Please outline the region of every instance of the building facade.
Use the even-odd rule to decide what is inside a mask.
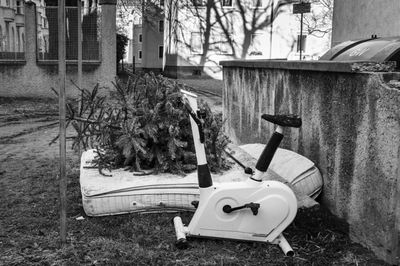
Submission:
[[[0,59],[5,60],[20,60],[24,59],[25,45],[25,25],[24,0],[0,0]],[[38,45],[39,52],[48,50],[48,22],[45,13],[45,9],[46,5],[44,0],[35,0],[33,1],[36,5],[36,10]]]
[[[332,40],[332,46],[350,40],[367,39],[374,35],[378,37],[391,37],[400,36],[400,21],[399,17],[400,11],[400,1],[396,0],[381,0],[377,1],[371,0],[335,0],[334,4]]]
[[[8,59],[8,57],[14,58],[18,53],[23,53],[25,49],[24,48],[24,28],[25,24],[24,15],[23,1],[11,0],[0,0],[0,58]]]
[[[58,42],[57,11],[56,0],[46,0],[46,6],[41,2],[36,3],[31,1],[23,2],[24,7],[23,14],[24,25],[19,34],[21,43],[19,47],[14,26],[18,16],[13,17],[13,22],[10,15],[17,15],[17,8],[12,8],[12,14],[6,14],[6,18],[8,33],[4,28],[4,24],[0,24],[2,35],[2,52],[0,52],[0,96],[13,97],[45,97],[54,96],[50,89],[59,83],[58,70]],[[102,88],[111,87],[116,75],[116,0],[102,0],[98,1],[85,0],[82,10],[82,87],[90,90],[98,84]],[[78,69],[78,45],[77,12],[76,1],[71,0],[66,7],[66,38],[65,42],[66,54],[66,92],[68,96],[76,96],[80,91],[75,88],[79,78]],[[4,23],[4,14],[3,12],[0,22]],[[12,33],[14,28],[14,37]]]
[[[222,74],[219,62],[223,60],[240,59],[281,59],[296,60],[300,59],[300,49],[302,50],[302,59],[316,59],[330,48],[330,33],[320,36],[310,35],[307,27],[303,27],[303,33],[300,35],[300,15],[292,13],[292,4],[281,5],[281,1],[273,0],[190,0],[167,0],[154,2],[155,6],[164,7],[160,9],[143,9],[142,23],[135,26],[133,37],[138,45],[132,49],[136,57],[136,66],[146,70],[157,68],[163,70],[164,74],[173,77],[208,77],[222,79]],[[309,16],[313,16],[322,8],[317,4],[313,4]],[[160,11],[156,16],[153,11]]]
[[[157,73],[161,72],[163,67],[164,45],[164,1],[160,0],[155,0],[151,1],[147,1],[143,3],[140,14],[135,14],[133,22],[131,52],[132,59],[135,70],[141,70],[152,71]]]

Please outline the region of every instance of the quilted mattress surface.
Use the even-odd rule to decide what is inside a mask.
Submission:
[[[130,172],[119,169],[111,171],[111,176],[101,175],[96,168],[91,167],[96,153],[92,150],[82,153],[80,171],[80,182],[83,206],[85,213],[89,216],[99,216],[138,212],[162,212],[182,210],[195,210],[190,202],[198,200],[199,192],[196,172],[183,176],[168,174],[164,174],[137,176]],[[304,193],[315,198],[320,193],[322,186],[322,178],[319,171],[310,160],[296,153],[283,149],[278,149],[270,165],[270,169],[291,183]],[[243,181],[248,177],[238,165],[221,175],[212,175],[214,183]],[[261,144],[247,144],[240,147],[255,158],[259,157],[265,145]]]

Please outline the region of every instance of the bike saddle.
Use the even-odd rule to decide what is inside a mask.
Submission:
[[[263,114],[261,117],[266,120],[280,126],[287,127],[295,127],[297,128],[301,127],[302,123],[302,121],[300,117],[296,115],[273,115]]]

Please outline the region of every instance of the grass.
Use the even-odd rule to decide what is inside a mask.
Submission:
[[[224,240],[190,239],[190,249],[180,250],[174,246],[175,235],[172,223],[173,214],[135,214],[101,217],[86,217],[82,209],[79,181],[78,160],[68,160],[68,243],[65,248],[60,248],[58,202],[57,160],[48,160],[36,161],[39,170],[11,181],[5,187],[0,210],[2,230],[0,236],[2,265],[384,265],[382,261],[377,260],[371,252],[349,240],[346,224],[337,219],[324,209],[316,210],[301,210],[292,224],[284,234],[296,252],[295,258],[285,257],[277,246],[260,243],[252,243]],[[190,221],[192,213],[181,213],[184,222]],[[85,216],[84,220],[76,220],[76,216]]]
[[[0,151],[0,265],[386,265],[377,259],[372,252],[358,244],[351,242],[348,235],[348,227],[346,223],[338,219],[323,208],[316,210],[300,210],[295,220],[285,232],[285,236],[296,252],[293,258],[285,257],[278,246],[268,244],[223,240],[199,239],[190,239],[190,247],[184,251],[174,247],[175,235],[172,219],[175,215],[170,213],[158,214],[134,214],[100,217],[88,217],[83,213],[79,182],[79,157],[72,153],[68,153],[67,170],[68,180],[67,245],[61,249],[59,240],[58,159],[38,152],[33,152],[18,156],[19,151],[5,153],[3,149],[9,147],[16,149],[36,142],[26,136],[18,139],[17,143],[3,143]],[[186,212],[180,214],[185,224],[190,221],[192,213]],[[80,216],[84,216],[84,220],[76,220]],[[59,148],[51,145],[51,149]]]

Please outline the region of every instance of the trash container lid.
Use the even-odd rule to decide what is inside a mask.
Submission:
[[[353,40],[344,42],[336,46],[331,49],[320,58],[320,60],[343,61],[368,61],[377,62],[392,61],[396,61],[396,69],[400,68],[400,36],[398,37],[376,38],[357,40]]]

